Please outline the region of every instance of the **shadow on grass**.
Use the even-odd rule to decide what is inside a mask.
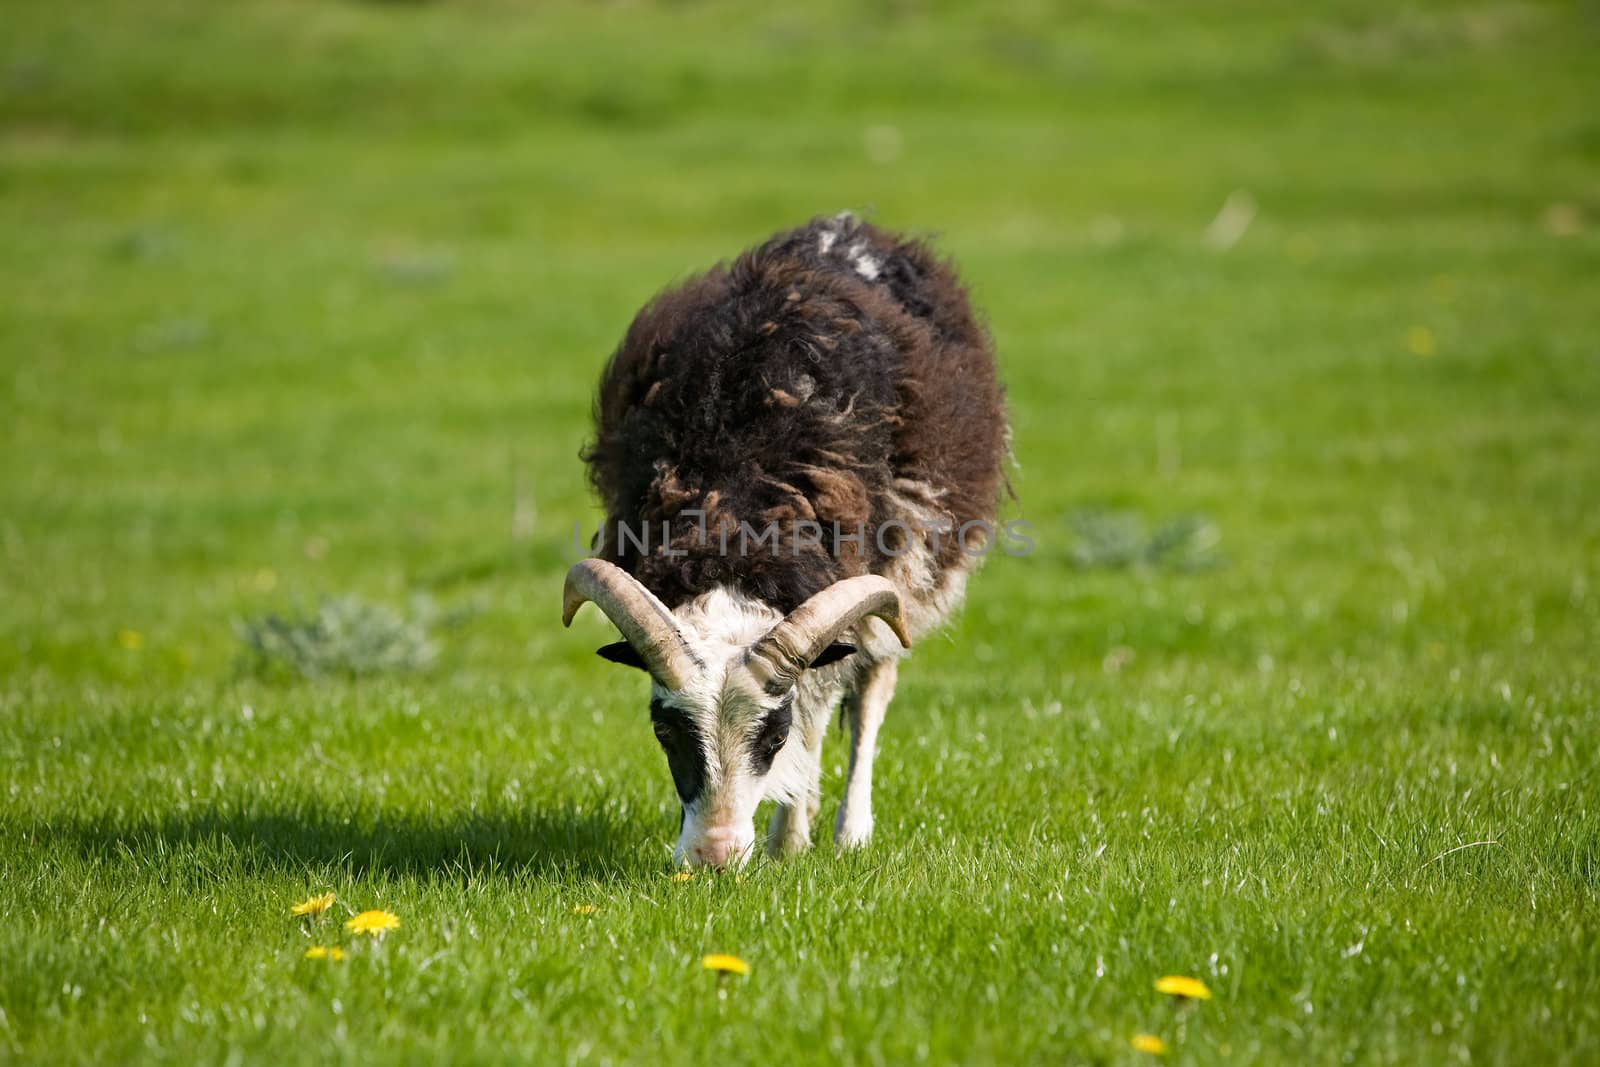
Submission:
[[[512,812],[413,814],[364,819],[333,811],[229,811],[212,807],[156,819],[136,820],[106,816],[6,828],[40,845],[68,845],[87,857],[122,861],[190,855],[206,864],[240,858],[250,870],[289,872],[334,866],[357,878],[365,875],[470,877],[519,876],[555,880],[607,880],[650,870],[659,865],[662,831],[610,812],[569,805]]]

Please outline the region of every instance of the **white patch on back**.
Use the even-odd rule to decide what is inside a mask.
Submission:
[[[848,252],[849,261],[857,273],[869,280],[876,280],[881,272],[881,262],[866,252],[865,241],[857,241],[850,246]]]
[[[867,280],[877,280],[881,274],[883,265],[881,260],[870,253],[866,241],[858,238],[842,251],[842,255],[853,270]],[[819,255],[828,256],[837,245],[841,236],[846,236],[855,230],[855,217],[850,212],[843,212],[832,220],[837,228],[824,229],[818,234],[817,245]]]

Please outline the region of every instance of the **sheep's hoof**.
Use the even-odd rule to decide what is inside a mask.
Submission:
[[[786,835],[782,838],[769,841],[769,855],[776,860],[800,854],[811,848],[811,842],[809,838],[796,835]]]
[[[810,849],[812,843],[808,835],[790,832],[769,838],[768,847],[769,855],[776,860],[802,853]]]
[[[776,814],[768,836],[768,854],[774,858],[781,858],[805,852],[811,847],[810,820],[799,815],[794,809],[784,806]]]
[[[838,850],[848,851],[865,847],[870,841],[873,830],[873,823],[871,819],[846,818],[840,820],[835,833],[835,843]]]

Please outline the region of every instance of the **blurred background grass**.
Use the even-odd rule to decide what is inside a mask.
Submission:
[[[1564,5],[1337,5],[1313,15],[1277,5],[860,6],[762,12],[712,4],[254,3],[233,6],[161,3],[7,7],[1,220],[7,239],[0,343],[12,368],[4,479],[11,666],[85,654],[118,625],[179,630],[198,656],[220,649],[184,622],[234,608],[263,567],[303,592],[350,580],[397,588],[508,543],[515,494],[531,495],[546,563],[574,519],[590,519],[576,452],[597,368],[638,304],[659,286],[814,213],[854,207],[889,225],[942,233],[990,317],[1013,393],[1024,517],[1046,523],[1080,502],[1216,513],[1278,589],[1293,581],[1274,558],[1426,524],[1468,554],[1532,538],[1563,543],[1577,560],[1593,550],[1592,434],[1594,221],[1600,126],[1591,107],[1593,12]],[[1206,243],[1206,226],[1235,191],[1259,206],[1251,225],[1226,255]],[[528,641],[545,639],[543,612],[527,611]],[[181,576],[183,597],[149,595]]]
[[[603,626],[562,632],[554,611],[576,524],[595,521],[578,459],[595,378],[635,309],[659,287],[812,215],[846,209],[939,238],[987,315],[1010,391],[1020,468],[1012,516],[1033,523],[1035,555],[991,562],[953,634],[920,649],[889,727],[880,825],[889,857],[938,824],[961,876],[931,883],[928,900],[968,884],[980,840],[1076,838],[1105,809],[1178,811],[1175,838],[1203,852],[1226,841],[1194,787],[1237,814],[1274,795],[1308,814],[1274,840],[1288,870],[1317,869],[1324,801],[1398,842],[1406,870],[1475,834],[1518,835],[1566,921],[1559,934],[1528,926],[1520,967],[1473,938],[1524,919],[1521,867],[1441,902],[1475,982],[1500,975],[1502,1018],[1423,1035],[1399,986],[1429,959],[1405,957],[1380,989],[1352,970],[1348,996],[1305,1028],[1304,1058],[1437,1056],[1592,1053],[1597,1046],[1593,933],[1597,822],[1565,789],[1592,789],[1600,536],[1600,117],[1594,108],[1600,15],[1592,3],[820,4],[777,10],[722,3],[34,2],[0,3],[0,745],[12,774],[5,806],[23,844],[5,860],[21,921],[6,937],[12,1048],[118,1046],[138,998],[108,993],[74,1023],[53,992],[90,960],[136,988],[163,966],[153,946],[124,972],[93,953],[84,927],[22,898],[78,885],[41,842],[224,836],[311,864],[313,882],[370,849],[400,857],[378,873],[431,871],[457,828],[468,859],[500,844],[528,862],[554,841],[651,862],[676,813],[639,716],[637,684],[592,662]],[[442,637],[434,673],[385,685],[270,686],[238,678],[234,621],[345,593],[395,605],[425,595],[467,621]],[[1085,568],[1081,515],[1154,530],[1201,515],[1223,564],[1198,570]],[[1218,1041],[1272,1060],[1272,1021],[1311,963],[1227,911],[1188,919],[1274,961],[1274,978],[1244,989]],[[959,1010],[935,1036],[935,1059],[1007,1048],[980,982],[933,968],[925,979]],[[921,1018],[855,991],[860,1009],[889,1013],[861,1057],[910,1055]],[[1192,868],[1144,856],[1130,824],[1131,867],[1103,887],[1139,900]],[[1366,889],[1331,874],[1329,927],[1379,909]],[[1013,1019],[1042,1018],[1041,970],[1013,964]],[[300,889],[295,866],[236,875],[241,899]],[[1086,1027],[1112,996],[1054,977]],[[151,859],[122,871],[159,901],[172,871]],[[1535,992],[1552,959],[1570,968],[1554,1016]],[[686,1044],[682,1053],[760,1049],[760,1030],[734,1028],[723,1045]],[[1461,761],[1483,780],[1446,787],[1428,772]],[[1119,946],[1125,960],[1159,954],[1162,929]],[[574,795],[601,806],[603,826],[559,814]],[[948,935],[977,953],[993,932],[978,921]],[[1076,946],[1092,959],[1119,930],[1110,919]],[[1262,890],[1261,923],[1299,907]],[[1060,1053],[1043,1024],[1019,1050]],[[1386,1020],[1372,1045],[1350,1035],[1368,1019]],[[1417,1012],[1450,995],[1426,981]],[[459,822],[482,805],[516,817]],[[1221,749],[1242,764],[1212,781]]]

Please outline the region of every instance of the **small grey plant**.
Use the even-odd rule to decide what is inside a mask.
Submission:
[[[1164,567],[1187,572],[1221,567],[1227,561],[1219,549],[1220,531],[1210,518],[1201,514],[1185,514],[1170,518],[1150,533],[1142,516],[1134,512],[1086,508],[1070,513],[1068,520],[1076,536],[1071,555],[1074,562],[1082,569],[1119,569],[1131,567]]]
[[[439,617],[432,601],[424,597],[414,598],[409,614],[350,595],[323,598],[314,611],[270,615],[237,621],[234,628],[244,646],[241,667],[248,673],[265,678],[322,678],[332,676],[357,677],[423,671],[434,663],[438,649],[430,633]]]

